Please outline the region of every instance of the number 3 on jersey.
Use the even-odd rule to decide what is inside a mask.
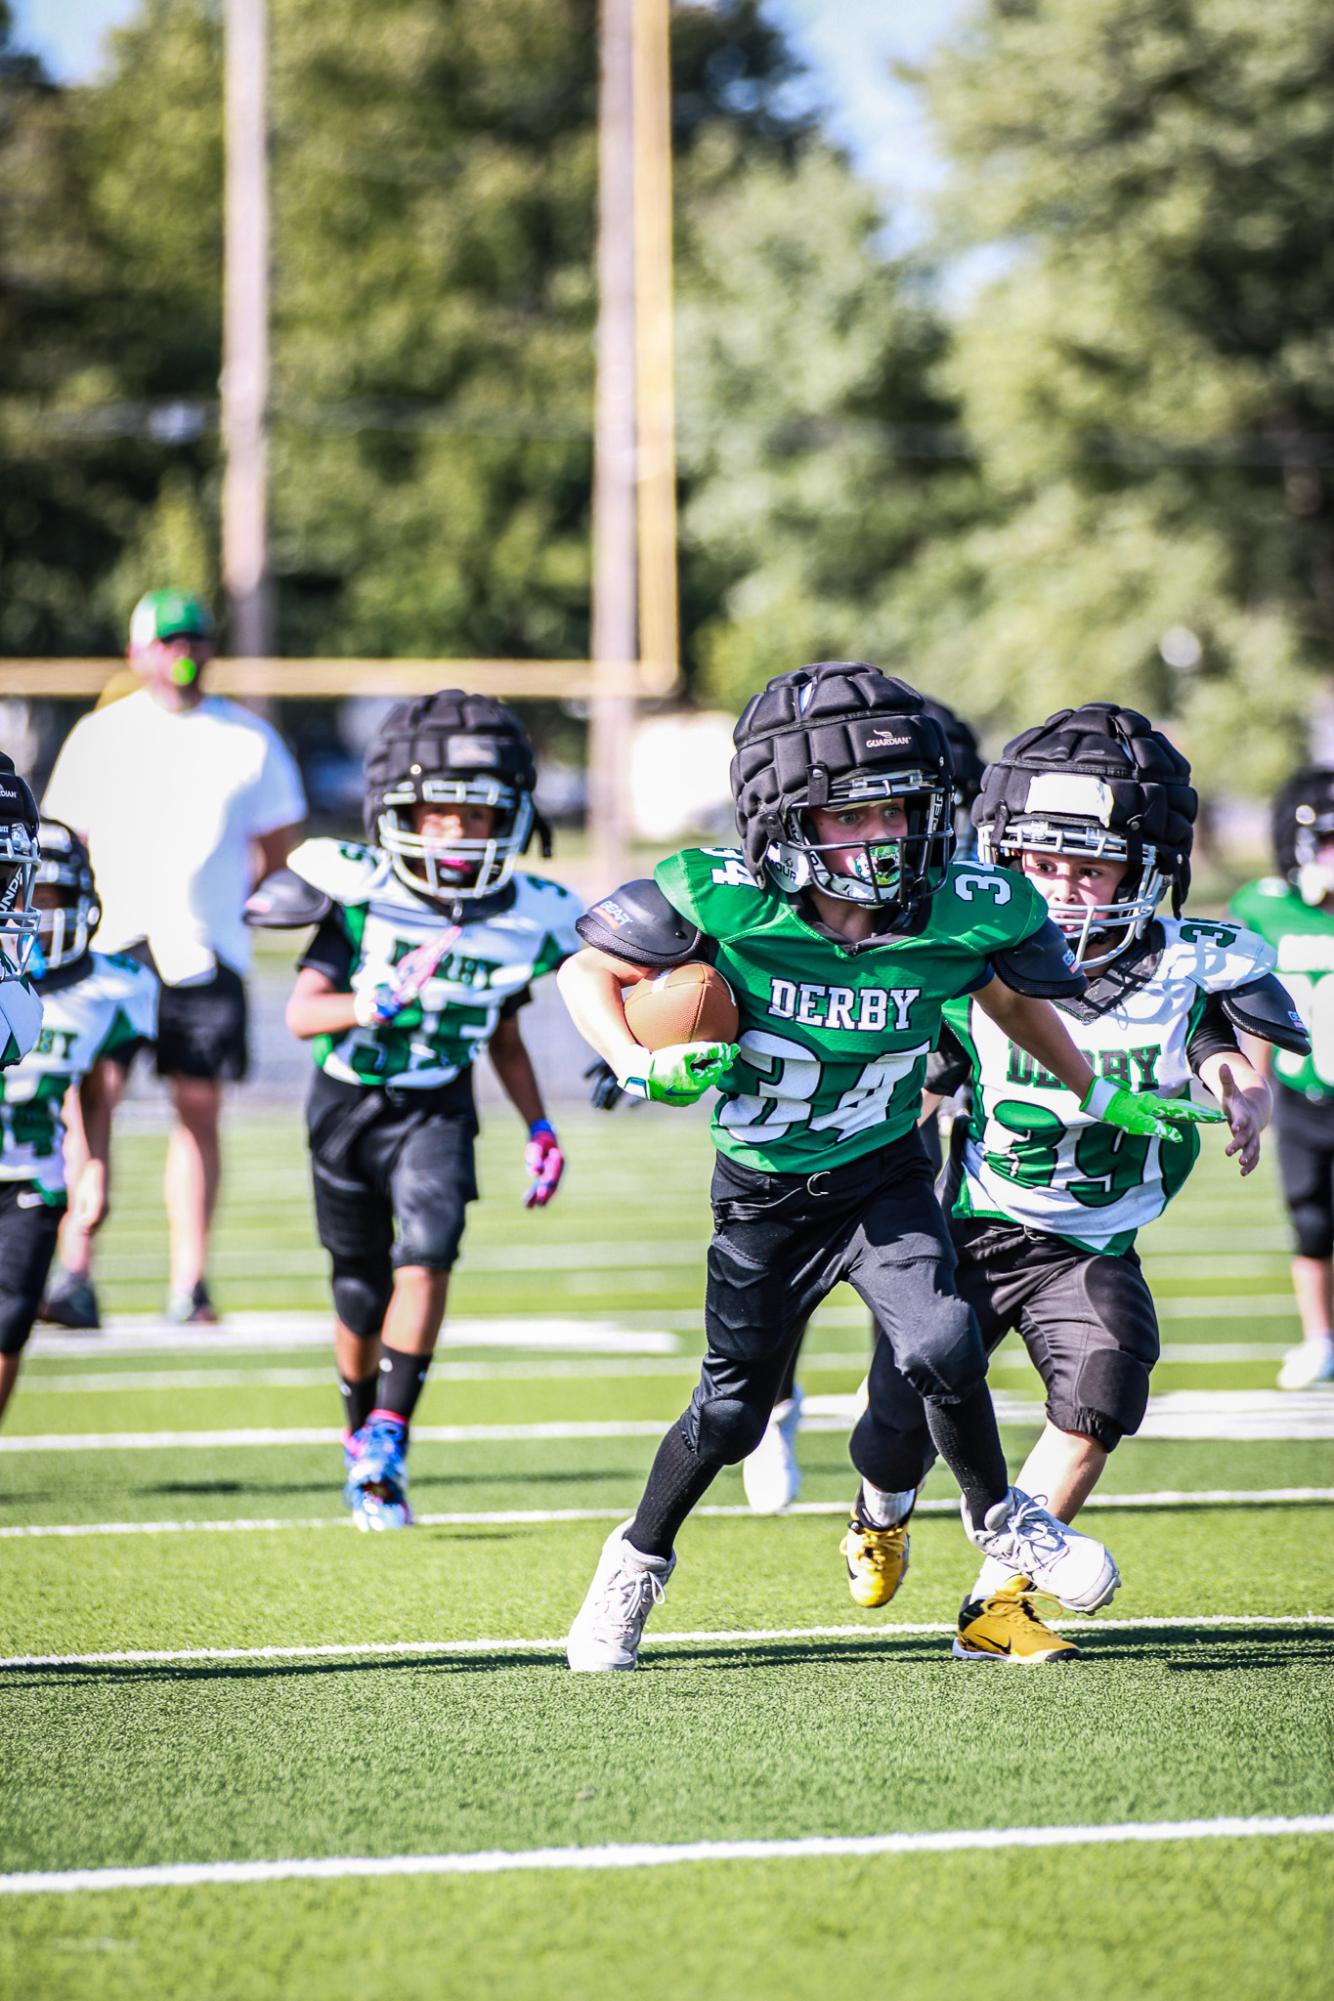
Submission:
[[[761,1128],[770,1136],[807,1123],[812,1131],[833,1130],[844,1139],[883,1122],[895,1092],[930,1053],[928,1043],[888,1054],[866,1064],[857,1080],[828,1111],[813,1117],[813,1102],[820,1088],[822,1064],[804,1045],[766,1031],[747,1030],[740,1042],[743,1061],[766,1081],[764,1093],[739,1095],[719,1108],[719,1123],[730,1130]]]

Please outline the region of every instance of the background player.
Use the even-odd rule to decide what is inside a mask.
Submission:
[[[803,1398],[796,1376],[804,1333],[798,1340],[778,1389],[773,1411],[760,1442],[743,1462],[742,1473],[745,1495],[752,1510],[760,1514],[780,1513],[796,1499],[802,1483],[796,1450]],[[969,724],[945,703],[924,697],[924,712],[939,724],[948,745],[953,774],[954,859],[964,861],[975,855],[975,837],[971,809],[979,791],[984,767],[976,735]],[[959,1109],[951,1099],[939,1105],[938,1114],[922,1122],[921,1135],[934,1174],[943,1166],[941,1125]],[[872,1342],[877,1336],[872,1323]]]
[[[578,926],[589,948],[561,972],[573,1019],[628,1089],[667,1102],[690,1102],[716,1082],[714,1216],[705,1308],[708,1349],[691,1405],[661,1443],[635,1518],[612,1531],[567,1645],[570,1666],[586,1670],[633,1668],[645,1621],[674,1567],[675,1534],[723,1466],[746,1457],[764,1430],[785,1365],[810,1313],[840,1278],[852,1282],[887,1332],[872,1361],[868,1405],[850,1441],[867,1520],[887,1527],[908,1509],[915,1486],[880,1392],[898,1365],[924,1398],[931,1437],[960,1484],[967,1533],[988,1552],[1033,1562],[1065,1603],[1093,1611],[1115,1591],[1117,1571],[1100,1544],[1068,1533],[1008,1482],[975,1319],[950,1284],[954,1260],[917,1126],[923,1073],[947,999],[976,989],[990,1015],[1100,1113],[1137,1130],[1163,1134],[1179,1110],[1097,1081],[1040,994],[1083,989],[1039,894],[1003,870],[952,866],[952,774],[945,736],[914,691],[862,663],[828,663],[779,676],[747,706],[736,728],[732,783],[743,849],[687,849],[594,907]],[[739,1048],[703,1043],[647,1054],[627,1030],[621,990],[669,965],[706,958],[715,962],[738,998]]]
[[[345,1410],[345,1497],[362,1529],[389,1529],[409,1524],[406,1465],[409,1424],[430,1367],[469,1202],[475,1198],[473,1062],[485,1050],[528,1130],[529,1206],[545,1206],[559,1187],[563,1161],[517,1022],[532,985],[577,947],[578,900],[558,884],[514,870],[536,829],[548,854],[550,838],[534,807],[535,768],[529,740],[510,709],[487,698],[449,690],[392,709],[366,754],[365,846],[321,839],[306,841],[250,901],[250,922],[278,926],[318,923],[287,1008],[288,1027],[311,1044],[317,1068],[307,1106],[317,1228],[332,1265],[336,1353]]]
[[[1334,1379],[1334,1097],[1334,768],[1314,767],[1295,774],[1281,790],[1274,807],[1273,828],[1278,874],[1243,886],[1232,901],[1231,913],[1273,945],[1278,970],[1311,1034],[1311,1048],[1305,1055],[1282,1047],[1272,1057],[1278,1165],[1295,1244],[1291,1270],[1304,1340],[1285,1357],[1278,1379],[1282,1388],[1299,1389]],[[1258,1045],[1257,1060],[1269,1067],[1268,1045]]]
[[[120,1075],[137,1047],[154,1038],[158,982],[135,960],[92,952],[88,945],[100,914],[87,849],[68,826],[43,819],[33,903],[38,922],[30,963],[43,1006],[42,1024],[32,1048],[5,1078],[0,1107],[0,1414],[8,1403],[39,1305],[67,1203],[63,1109],[70,1090],[77,1090],[88,1149],[71,1204],[85,1232],[95,1233],[107,1215],[111,1115]]]
[[[1239,1047],[1245,1033],[1297,1050],[1306,1042],[1265,942],[1235,925],[1182,918],[1197,801],[1185,759],[1142,715],[1107,703],[1059,713],[1011,742],[985,775],[976,810],[981,855],[1019,870],[1045,898],[1089,980],[1084,994],[1055,1000],[1074,1040],[1103,1079],[1177,1095],[1198,1076],[1222,1105],[1243,1176],[1253,1171],[1270,1106],[1269,1089]],[[1046,1423],[1018,1478],[1064,1523],[1075,1519],[1119,1441],[1140,1427],[1160,1346],[1155,1310],[1134,1245],[1137,1231],[1157,1218],[1185,1181],[1200,1151],[1193,1129],[1179,1145],[1118,1131],[1090,1116],[1059,1081],[1019,1050],[972,996],[951,1003],[931,1080],[950,1090],[971,1077],[975,1111],[960,1128],[945,1191],[958,1263],[956,1285],[977,1315],[988,1351],[1018,1328],[1047,1389]],[[1018,1567],[988,1557],[960,1615],[955,1655],[1027,1663],[1073,1657],[1079,1649],[1040,1622],[1030,1601],[1034,1582]],[[915,1404],[924,1475],[933,1457],[920,1398],[900,1400],[898,1423],[908,1433]],[[855,1517],[848,1537],[853,1598],[868,1603],[851,1552],[865,1534]],[[907,1518],[894,1533],[906,1568]],[[1170,892],[1173,917],[1154,914]]]
[[[38,813],[33,795],[8,756],[0,752],[0,1070],[15,1064],[32,1046],[39,1031],[43,1011],[28,974],[39,921],[32,898],[38,854]]]

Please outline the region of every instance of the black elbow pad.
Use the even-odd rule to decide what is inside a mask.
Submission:
[[[598,902],[576,921],[576,930],[587,945],[630,964],[665,969],[703,957],[704,935],[673,907],[652,879],[640,879],[623,886]]]
[[[1307,1056],[1312,1052],[1310,1036],[1289,994],[1277,977],[1268,973],[1257,980],[1219,995],[1226,1016],[1235,1028],[1298,1056]]]
[[[1048,919],[1040,929],[1014,947],[993,954],[991,962],[997,977],[1011,990],[1028,997],[1051,999],[1075,999],[1085,992],[1086,982],[1082,972],[1075,966],[1073,954],[1064,936],[1054,922]]]
[[[284,867],[275,871],[256,887],[244,906],[244,921],[249,927],[281,929],[302,928],[318,925],[333,909],[332,899],[290,868]]]

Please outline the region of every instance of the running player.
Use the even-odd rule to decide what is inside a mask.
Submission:
[[[800,1492],[801,1475],[795,1448],[799,1429],[804,1396],[795,1376],[805,1335],[799,1337],[776,1393],[775,1405],[761,1440],[742,1465],[743,1490],[753,1512],[774,1515],[788,1508]],[[984,768],[976,735],[970,726],[947,705],[932,698],[924,698],[924,712],[938,722],[945,736],[953,769],[953,812],[956,862],[975,857],[975,836],[970,809],[978,795]],[[951,1100],[942,1100],[937,1116],[923,1121],[920,1134],[934,1175],[943,1167],[941,1125],[963,1108]],[[876,1339],[876,1328],[872,1322],[871,1339]]]
[[[513,712],[489,698],[449,690],[393,708],[366,753],[365,845],[310,839],[251,897],[247,921],[271,927],[319,926],[303,955],[285,1019],[293,1034],[310,1042],[317,1068],[306,1108],[318,1234],[331,1259],[335,1349],[345,1413],[345,1500],[363,1530],[393,1529],[410,1524],[406,1463],[410,1423],[436,1347],[468,1203],[475,1199],[473,1063],[484,1050],[527,1129],[528,1206],[545,1206],[557,1190],[565,1164],[520,1032],[518,1016],[535,982],[579,946],[573,926],[581,907],[568,889],[515,869],[536,830],[548,855],[550,837],[534,806],[535,767],[528,739]]]
[[[32,904],[36,919],[30,964],[42,1006],[41,1026],[32,1048],[5,1077],[0,1092],[0,1414],[11,1396],[39,1307],[67,1202],[63,1109],[68,1091],[77,1090],[89,1149],[72,1198],[82,1228],[95,1233],[107,1215],[111,1113],[131,1058],[156,1032],[157,980],[134,959],[92,952],[88,945],[100,915],[87,848],[77,834],[60,822],[43,819]]]
[[[717,1084],[712,1238],[705,1309],[708,1349],[692,1403],[661,1443],[635,1518],[612,1531],[567,1643],[570,1666],[584,1671],[634,1668],[645,1621],[674,1569],[676,1533],[723,1466],[743,1459],[762,1436],[790,1352],[812,1310],[841,1278],[851,1281],[886,1331],[872,1359],[868,1406],[850,1442],[867,1520],[889,1526],[910,1507],[916,1480],[902,1478],[900,1440],[887,1423],[881,1384],[902,1372],[924,1398],[931,1438],[960,1484],[966,1532],[989,1555],[1034,1569],[1066,1605],[1091,1612],[1109,1600],[1119,1578],[1103,1546],[1067,1530],[1008,1482],[976,1319],[951,1286],[954,1259],[917,1127],[923,1074],[947,1000],[965,993],[1098,1117],[1155,1136],[1203,1114],[1097,1079],[1042,995],[1081,992],[1083,984],[1037,890],[1003,869],[953,864],[952,773],[946,739],[915,691],[862,663],[825,663],[779,676],[747,706],[736,728],[732,781],[742,848],[687,849],[593,907],[577,928],[588,946],[559,978],[576,1025],[612,1067],[623,1089],[666,1103],[690,1103]],[[649,1054],[628,1033],[621,991],[669,965],[710,958],[732,986],[740,1012],[739,1046],[694,1043]]]
[[[1221,1104],[1242,1175],[1254,1170],[1270,1108],[1269,1088],[1240,1049],[1244,1034],[1296,1051],[1307,1045],[1289,996],[1273,975],[1273,949],[1237,925],[1182,917],[1197,801],[1186,760],[1141,714],[1096,702],[1059,713],[1013,740],[986,773],[976,811],[982,857],[1012,867],[1043,896],[1089,981],[1083,994],[1056,999],[1072,1037],[1104,1081],[1182,1098],[1196,1076]],[[1155,1135],[1120,1132],[1081,1105],[1048,1066],[1033,1061],[973,995],[951,1002],[930,1081],[941,1092],[972,1079],[975,1109],[960,1129],[946,1184],[960,1295],[974,1308],[988,1351],[1017,1328],[1046,1388],[1046,1424],[1018,1479],[1068,1525],[1092,1492],[1113,1448],[1141,1425],[1160,1343],[1156,1315],[1135,1247],[1136,1232],[1156,1219],[1187,1178],[1200,1149],[1193,1129],[1174,1147]],[[989,1554],[960,1615],[955,1655],[1024,1664],[1074,1658],[1079,1648],[1044,1625],[1031,1603],[1037,1581],[1023,1563]],[[860,1604],[886,1603],[907,1567],[909,1507],[887,1538],[855,1509],[845,1547],[851,1594]],[[926,1406],[902,1374],[885,1386],[911,1474],[914,1430],[919,1480],[934,1459]],[[1173,916],[1155,915],[1169,893]]]
[[[1334,768],[1314,767],[1296,773],[1281,790],[1274,807],[1273,828],[1278,874],[1243,886],[1232,902],[1231,913],[1270,943],[1277,955],[1277,967],[1311,1033],[1311,1048],[1305,1055],[1282,1047],[1272,1057],[1277,1155],[1282,1186],[1294,1236],[1292,1277],[1304,1339],[1285,1356],[1278,1378],[1280,1387],[1299,1390],[1334,1378]],[[1268,1068],[1268,1047],[1261,1044],[1260,1061]]]

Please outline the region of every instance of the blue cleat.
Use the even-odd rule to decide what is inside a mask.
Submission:
[[[399,1423],[381,1419],[369,1422],[345,1440],[344,1451],[346,1478],[342,1499],[352,1511],[356,1528],[368,1532],[402,1528],[411,1525],[413,1517],[407,1498],[406,1447],[405,1428]]]

